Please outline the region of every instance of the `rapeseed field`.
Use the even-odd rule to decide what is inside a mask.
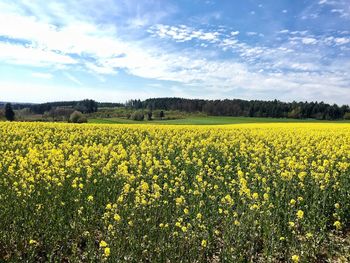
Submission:
[[[341,236],[347,231],[350,221],[350,124],[252,124],[219,126],[89,125],[26,123],[8,123],[2,122],[0,129],[0,260],[7,262],[261,262],[316,262],[322,254],[322,250],[330,235]]]

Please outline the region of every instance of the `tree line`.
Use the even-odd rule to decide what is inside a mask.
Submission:
[[[77,101],[50,102],[38,104],[28,104],[14,103],[10,110],[8,105],[6,110],[10,119],[12,114],[11,110],[28,109],[35,114],[46,114],[54,119],[58,116],[66,116],[67,119],[74,110],[87,114],[97,112],[98,108],[110,108],[123,107],[137,111],[142,110],[146,110],[147,114],[152,114],[152,111],[178,111],[191,113],[198,112],[213,116],[234,116],[257,117],[290,118],[302,119],[311,118],[325,120],[350,119],[350,109],[348,105],[339,106],[336,104],[331,105],[323,102],[283,102],[276,100],[271,101],[251,100],[251,101],[236,99],[213,100],[176,98],[152,98],[142,101],[138,99],[128,101],[124,103],[103,103],[88,99]],[[138,114],[135,113],[135,117],[139,118]]]
[[[83,113],[92,113],[97,111],[98,109],[98,103],[95,101],[91,99],[84,99],[86,100],[76,101],[68,101],[54,102],[50,102],[38,104],[33,104],[28,107],[33,113],[38,114],[43,114],[55,108],[62,107],[69,107],[74,108],[74,109]]]
[[[126,102],[125,106],[136,109],[163,110],[176,110],[188,112],[202,112],[208,115],[217,116],[234,116],[257,117],[290,118],[302,119],[307,118],[311,118],[323,120],[332,120],[348,118],[350,114],[350,109],[348,105],[339,106],[336,104],[331,105],[323,102],[283,102],[276,100],[271,101],[251,100],[251,101],[236,99],[214,100],[193,99],[175,98],[151,98],[143,101],[139,100],[130,100]]]

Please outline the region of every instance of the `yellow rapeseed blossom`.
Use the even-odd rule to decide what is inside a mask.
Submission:
[[[306,238],[309,239],[313,237],[313,234],[309,232],[307,233],[306,234]]]
[[[296,251],[298,255],[286,254],[290,261],[300,262],[303,254],[315,258],[320,245],[311,243],[321,239],[329,233],[329,222],[333,222],[333,229],[341,230],[343,225],[348,225],[350,216],[342,197],[349,195],[350,145],[350,125],[337,123],[281,123],[225,125],[221,126],[121,125],[0,122],[0,210],[4,212],[3,223],[11,228],[0,230],[0,238],[4,244],[26,244],[32,251],[24,256],[20,246],[12,246],[14,250],[5,254],[35,261],[40,251],[38,241],[28,239],[51,229],[50,245],[44,253],[55,254],[50,248],[59,247],[62,241],[70,238],[67,242],[77,245],[75,237],[80,234],[90,245],[103,238],[111,244],[133,244],[133,250],[121,249],[116,252],[120,259],[142,261],[153,258],[153,254],[165,255],[170,262],[183,257],[197,263],[205,260],[202,253],[188,255],[186,250],[177,250],[172,248],[198,244],[199,249],[209,246],[208,236],[218,240],[232,239],[224,250],[214,245],[211,252],[221,258],[238,259],[254,250],[257,238],[261,241],[263,251],[269,251],[269,259],[263,254],[251,255],[258,261],[277,261],[272,255],[280,255],[284,246],[289,245],[288,251]],[[112,249],[103,239],[97,247],[88,245],[84,251],[93,261],[108,260]],[[74,261],[73,254],[67,256],[67,260]],[[250,229],[259,236],[247,233]]]
[[[295,227],[295,223],[293,221],[289,221],[288,224],[290,228],[291,228]]]
[[[36,240],[30,239],[29,242],[30,245],[36,245],[38,242]]]
[[[107,246],[108,244],[104,241],[103,240],[99,242],[101,243],[98,245],[102,248],[108,247]]]
[[[341,222],[339,221],[335,221],[333,225],[333,227],[334,225],[337,230],[341,229]]]
[[[121,219],[121,218],[119,214],[114,214],[114,217],[113,217],[115,221],[119,222]]]
[[[106,257],[110,256],[110,248],[109,247],[105,247],[104,250],[104,256]]]
[[[296,214],[298,219],[303,219],[304,215],[304,212],[302,210],[298,210]]]
[[[291,258],[294,263],[298,263],[300,259],[298,255],[293,255]]]
[[[259,198],[259,194],[256,192],[252,194],[253,199],[255,199],[255,200]]]

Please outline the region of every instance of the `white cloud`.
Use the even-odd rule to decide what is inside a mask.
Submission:
[[[350,17],[350,12],[349,14],[350,8],[348,8],[348,11],[347,11],[343,9],[333,9],[332,8],[331,13],[335,13],[340,14],[338,15],[342,18],[346,18]]]
[[[75,85],[68,86],[64,85],[49,85],[47,84],[43,85],[26,83],[13,81],[9,82],[0,81],[1,93],[3,98],[6,98],[6,101],[21,102],[44,102],[55,101],[80,100],[88,98],[92,98],[98,101],[119,102],[124,102],[129,99],[146,99],[153,96],[154,97],[159,96],[162,91],[153,92],[149,90],[141,90],[134,87],[130,87],[110,89],[105,89],[100,87],[82,86],[78,87]],[[18,96],[18,94],[25,94],[25,96]],[[166,96],[165,92],[162,96]]]
[[[182,42],[189,41],[194,39],[207,41],[211,42],[215,42],[218,41],[218,37],[220,36],[220,33],[215,31],[213,32],[206,32],[202,30],[196,30],[190,27],[188,27],[184,25],[178,26],[171,26],[160,24],[153,26],[147,31],[150,33],[154,36],[158,36],[162,38],[168,38],[176,40],[178,42]]]
[[[78,62],[69,56],[54,52],[49,50],[38,48],[31,46],[26,46],[18,44],[12,44],[8,43],[0,42],[0,57],[1,61],[14,64],[27,65],[35,66],[40,67],[47,66],[58,67],[60,66],[76,64]]]
[[[317,40],[315,38],[307,37],[303,37],[305,38],[301,38],[302,43],[308,45],[313,45],[317,43]]]
[[[71,81],[76,84],[80,86],[83,86],[83,83],[81,81],[71,74],[67,72],[62,73]]]
[[[246,32],[246,35],[250,36],[254,36],[259,34],[256,32]]]
[[[350,43],[350,38],[342,37],[338,38],[335,38],[334,41],[337,45],[342,45]]]
[[[257,44],[251,45],[236,38],[240,31],[222,30],[205,30],[184,25],[174,26],[158,24],[149,28],[149,32],[158,39],[143,39],[135,41],[122,39],[116,27],[97,24],[83,19],[64,18],[64,11],[57,5],[57,13],[62,20],[61,24],[51,23],[50,19],[44,19],[34,16],[17,15],[9,10],[0,9],[0,36],[7,38],[7,42],[0,42],[0,58],[2,62],[16,64],[53,68],[60,67],[66,69],[73,65],[93,73],[106,75],[115,74],[119,71],[123,70],[132,75],[148,79],[172,81],[178,83],[172,89],[175,94],[180,94],[181,86],[190,87],[208,97],[231,92],[238,88],[244,91],[244,97],[252,99],[256,98],[255,94],[268,97],[271,91],[283,93],[286,99],[296,96],[302,99],[318,98],[322,95],[327,95],[330,88],[335,92],[330,98],[335,98],[338,94],[342,94],[341,100],[350,100],[349,95],[344,94],[345,86],[349,82],[343,74],[346,67],[340,68],[322,66],[317,52],[310,54],[304,51],[301,46],[306,45],[319,45],[326,42],[331,44],[344,45],[350,42],[347,37],[323,39],[313,36],[307,31],[296,31],[290,32],[286,29],[279,32],[286,41],[280,45],[276,44],[271,47]],[[135,92],[119,91],[107,92],[85,86],[85,82],[75,77],[73,73],[66,73],[66,77],[79,89],[71,89],[63,87],[51,86],[44,92],[45,87],[39,87],[24,83],[18,84],[4,83],[8,87],[12,87],[14,92],[22,92],[25,87],[38,93],[43,92],[45,100],[81,98],[81,94],[101,100],[115,96],[127,98],[145,98],[153,95],[139,89]],[[168,39],[178,42],[195,41],[198,46],[211,47],[196,53],[192,48],[187,51],[176,49],[164,49],[158,38]],[[233,56],[227,60],[209,54],[209,48],[231,51]],[[143,26],[147,24],[140,15],[134,26]],[[21,40],[26,44],[15,44],[14,39]],[[313,91],[305,92],[305,87]],[[245,34],[255,35],[254,31]],[[28,100],[36,101],[34,97]],[[160,96],[159,92],[153,96]],[[9,24],[14,27],[5,26]]]
[[[290,32],[289,31],[288,29],[283,29],[285,30],[281,30],[277,33],[285,34]]]

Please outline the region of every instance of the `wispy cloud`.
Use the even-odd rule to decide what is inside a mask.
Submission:
[[[190,27],[184,25],[176,26],[172,26],[160,24],[151,27],[148,31],[154,36],[158,36],[162,38],[170,38],[175,40],[178,42],[182,42],[189,41],[194,39],[207,41],[212,42],[217,42],[220,35],[220,33],[216,31],[208,32],[204,31],[200,29],[196,30]],[[240,33],[237,31],[235,31],[230,33],[233,35],[236,35]]]
[[[77,78],[71,74],[67,72],[62,73],[71,81],[74,83],[80,85],[78,86],[83,86],[83,83]]]
[[[75,64],[78,62],[70,56],[58,53],[51,50],[42,49],[36,47],[10,43],[6,43],[0,42],[0,59],[4,62],[21,65],[28,65],[40,67],[48,66],[57,67],[62,67],[62,66]]]
[[[81,1],[71,1],[53,2],[41,5],[34,1],[3,1],[0,5],[0,59],[2,63],[40,68],[53,72],[60,70],[62,76],[78,89],[86,88],[93,95],[98,97],[97,92],[86,86],[88,82],[81,78],[76,72],[98,76],[104,80],[127,76],[148,81],[171,82],[171,93],[192,96],[198,95],[212,97],[224,97],[230,95],[251,99],[258,98],[264,99],[274,97],[287,100],[294,99],[309,100],[327,98],[334,101],[343,101],[350,100],[348,89],[350,64],[345,62],[349,56],[350,32],[327,31],[320,34],[307,27],[291,28],[281,25],[265,35],[258,26],[248,28],[242,27],[202,24],[197,15],[184,21],[169,23],[163,22],[176,12],[176,6],[167,5],[162,9],[163,1],[109,0],[100,0],[103,2],[87,1],[84,6]],[[328,0],[322,0],[313,4],[314,7],[297,15],[309,17],[322,14],[321,9],[328,5],[327,11],[344,19],[348,8]],[[218,21],[226,19],[221,12],[207,12],[207,19]],[[31,76],[51,80],[52,74],[35,71]],[[250,17],[257,17],[266,7],[254,7],[254,14],[246,14]],[[278,8],[279,16],[288,16],[293,10]],[[138,93],[123,91],[125,96],[134,95]],[[145,87],[161,90],[162,85]],[[152,96],[142,89],[142,96],[147,97]],[[56,92],[63,87],[53,85]],[[27,84],[34,90],[43,89]],[[334,94],[329,94],[330,87]],[[147,10],[154,5],[151,12]]]

